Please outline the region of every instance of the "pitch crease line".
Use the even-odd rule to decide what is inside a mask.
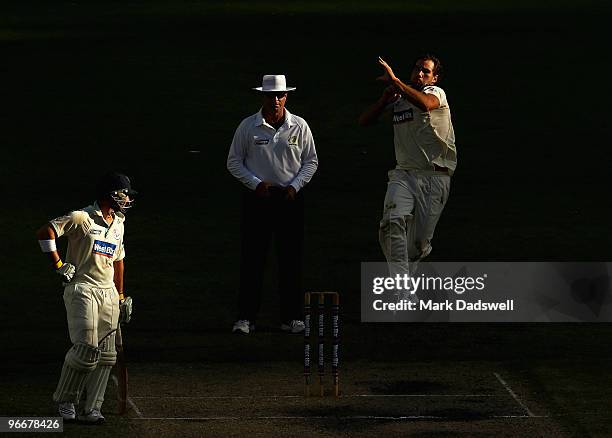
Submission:
[[[300,395],[273,395],[269,396],[132,396],[133,399],[188,399],[227,399],[229,400],[236,399],[304,399],[304,396]],[[455,397],[459,398],[480,397],[500,397],[500,395],[490,394],[354,394],[352,395],[341,395],[340,398],[401,398],[420,397],[424,398],[431,397]]]
[[[127,401],[134,411],[135,411],[139,418],[143,418],[143,416],[142,414],[131,398],[128,395],[127,400]],[[118,388],[119,386],[118,381],[115,375],[112,375],[112,379],[117,387]]]
[[[527,414],[530,417],[536,417],[531,411],[520,399],[509,386],[496,371],[493,374],[509,393],[512,397]]]
[[[147,418],[145,417],[135,418],[135,420],[167,421],[225,421],[248,420],[306,420],[310,419],[335,420],[392,420],[404,420],[427,419],[443,419],[446,417],[432,416],[281,416],[229,417],[218,416],[220,417],[153,417]]]
[[[145,417],[133,418],[134,420],[157,421],[228,421],[249,420],[253,421],[286,420],[339,420],[343,421],[348,420],[391,420],[395,421],[418,420],[457,420],[457,417],[428,416],[424,415],[420,416],[416,415],[412,416],[373,416],[362,415],[360,416],[288,416],[232,417],[215,416],[207,417]],[[482,419],[520,419],[543,418],[549,418],[549,416],[525,415],[494,415],[490,416],[483,416]]]

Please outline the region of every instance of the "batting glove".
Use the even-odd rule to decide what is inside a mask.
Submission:
[[[75,274],[76,270],[75,266],[69,263],[63,263],[56,269],[56,273],[61,276],[64,285],[70,282],[73,278]]]
[[[126,324],[130,322],[132,313],[132,298],[128,296],[124,299],[120,300],[119,307],[120,314],[119,315],[119,323]]]

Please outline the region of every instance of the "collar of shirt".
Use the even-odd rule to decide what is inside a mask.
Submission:
[[[262,113],[262,109],[260,109],[255,118],[255,126],[267,126],[273,129],[274,129],[271,125],[266,122],[264,118]],[[287,108],[285,108],[285,118],[284,122],[282,126],[286,126],[289,128],[294,125],[293,117],[291,113],[289,112]]]
[[[102,218],[102,214],[101,209],[98,204],[96,200],[93,205],[91,207],[94,214]],[[123,213],[113,211],[112,214],[113,218],[118,218],[122,220],[123,222],[124,218],[124,217]]]

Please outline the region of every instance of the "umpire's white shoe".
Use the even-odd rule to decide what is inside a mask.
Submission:
[[[255,325],[249,322],[251,321],[247,320],[239,320],[234,323],[233,327],[232,332],[235,333],[249,334],[250,332],[255,330]]]
[[[61,417],[66,421],[71,421],[75,420],[76,416],[76,413],[74,404],[70,402],[63,402],[59,404],[58,411]]]
[[[303,332],[305,329],[305,325],[303,321],[299,320],[293,320],[288,324],[285,323],[281,324],[281,330],[283,331],[290,332],[295,334]]]
[[[104,422],[105,420],[104,416],[101,414],[100,410],[94,409],[92,409],[89,413],[85,413],[78,416],[78,421],[83,423],[92,424],[100,424]]]

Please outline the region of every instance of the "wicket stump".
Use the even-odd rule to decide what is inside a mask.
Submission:
[[[304,336],[304,363],[305,395],[307,398],[310,394],[310,380],[311,372],[310,368],[311,350],[311,327],[312,307],[311,302],[313,297],[316,297],[317,305],[317,310],[316,314],[318,321],[317,341],[318,345],[318,371],[320,396],[324,396],[324,386],[325,364],[324,355],[325,337],[324,322],[325,324],[326,297],[330,297],[331,303],[331,313],[332,326],[331,330],[332,358],[332,373],[334,392],[335,397],[339,397],[339,375],[338,371],[339,357],[339,294],[336,292],[306,292],[304,304],[304,321],[305,325]]]

